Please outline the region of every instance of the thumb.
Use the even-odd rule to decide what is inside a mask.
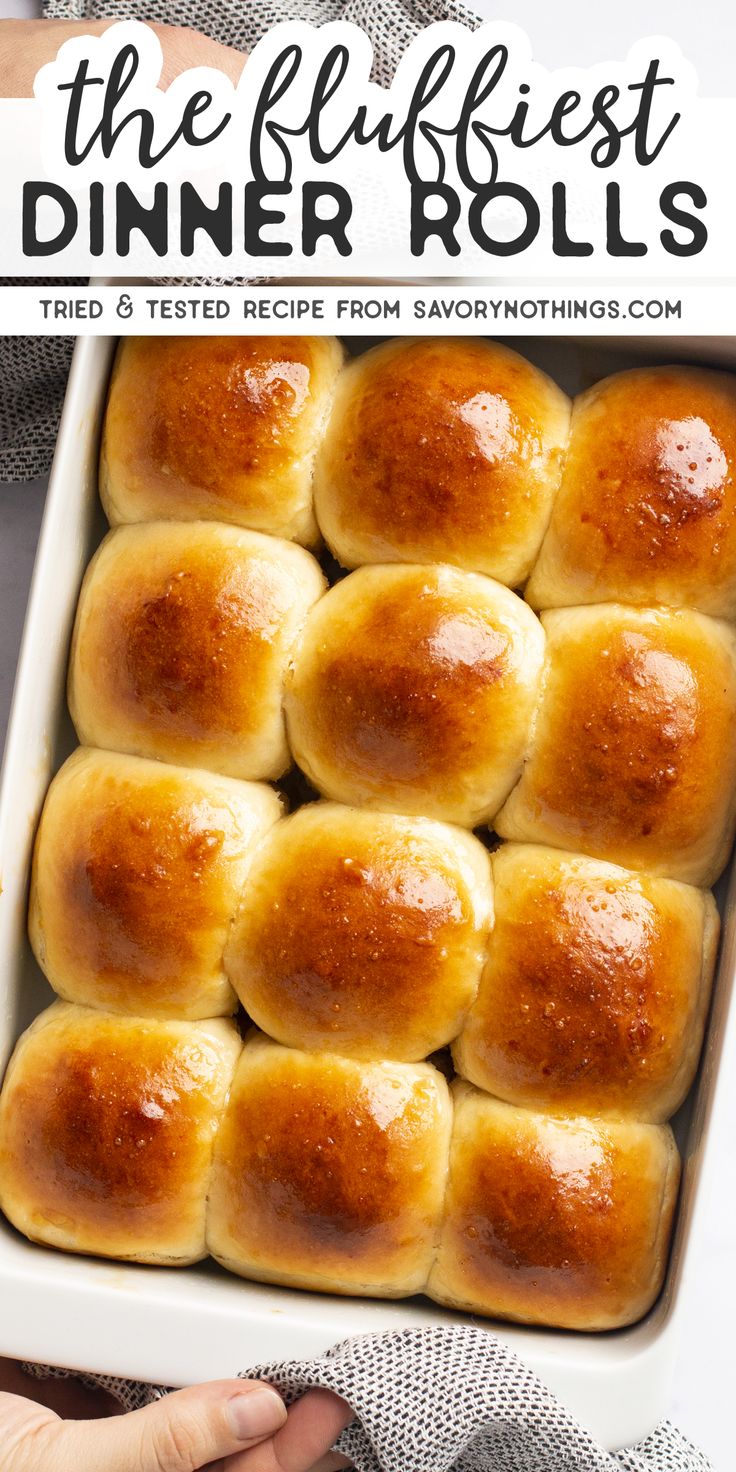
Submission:
[[[275,1434],[286,1420],[286,1409],[277,1392],[260,1382],[234,1380],[215,1382],[173,1393],[144,1409],[102,1421],[57,1423],[49,1432],[49,1448],[53,1447],[53,1458],[48,1464],[57,1472],[156,1472],[193,1472],[243,1450]]]

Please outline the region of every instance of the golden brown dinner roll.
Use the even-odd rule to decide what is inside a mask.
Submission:
[[[68,701],[81,743],[208,769],[243,779],[276,778],[290,764],[282,710],[283,683],[295,640],[308,609],[324,590],[324,577],[312,556],[294,544],[216,523],[155,522],[117,529],[106,537],[88,569],[81,592],[73,640]]]
[[[670,1127],[632,1122],[604,1122],[581,1118],[555,1119],[498,1101],[461,1082],[453,1086],[455,1107],[449,1182],[438,1255],[429,1280],[429,1294],[442,1304],[494,1317],[580,1330],[604,1330],[635,1322],[649,1309],[660,1291],[666,1266],[671,1225],[679,1177],[679,1158]]]
[[[100,493],[111,524],[157,519],[216,519],[312,544],[317,534],[312,503],[313,460],[329,409],[343,354],[337,339],[326,337],[241,337],[156,337],[123,339],[116,359],[105,418],[100,465]]]
[[[217,1142],[208,1211],[207,1241],[211,1253],[230,1270],[258,1280],[339,1293],[401,1297],[424,1287],[434,1251],[445,1186],[452,1110],[446,1080],[428,1063],[359,1062],[325,1053],[310,1054],[284,1048],[255,1033],[246,1043]]]
[[[460,829],[425,819],[383,814],[321,802],[307,805],[271,831],[256,852],[225,959],[226,969],[248,1014],[264,1031],[291,1047],[338,1052],[359,1058],[419,1060],[456,1037],[477,988],[492,914],[490,858],[478,840]]]
[[[642,875],[603,862],[542,847],[504,845],[493,854],[495,922],[479,992],[452,1051],[457,1071],[475,1084],[510,1102],[555,1114],[628,1115],[655,1122],[666,1120],[681,1104],[691,1084],[698,1062],[718,938],[718,914],[712,895],[673,881]]]
[[[490,575],[514,587],[528,577],[548,522],[569,430],[570,404],[565,394],[542,372],[509,348],[479,339],[424,339],[387,342],[353,361],[340,378],[328,430],[315,464],[315,507],[322,532],[338,559],[349,569],[363,563],[443,561]]]
[[[213,1143],[241,1043],[234,1023],[220,1019],[204,1022],[159,1021],[117,1016],[58,1001],[38,1018],[17,1044],[0,1097],[0,1207],[12,1223],[31,1240],[76,1252],[168,1265],[191,1263],[205,1256],[205,1203],[209,1183]]]
[[[47,796],[35,845],[29,920],[30,935],[37,959],[55,990],[67,1000],[120,1012],[163,1017],[202,1018],[235,1011],[237,1001],[223,969],[223,951],[254,845],[280,815],[282,803],[271,787],[113,753],[81,748],[69,759],[54,780]]]
[[[289,738],[295,758],[313,784],[324,794],[344,803],[430,816],[472,827],[494,815],[518,776],[525,750],[542,667],[544,642],[541,626],[524,603],[509,590],[485,577],[442,566],[374,566],[360,569],[335,586],[309,615],[287,685],[286,706]]]
[[[502,837],[552,844],[699,885],[711,885],[725,865],[733,838],[736,794],[736,636],[730,626],[690,611],[640,610],[614,604],[554,611],[542,616],[547,636],[547,659],[531,752],[520,781],[497,818],[495,827]]]
[[[691,606],[713,615],[736,617],[736,379],[733,375],[692,368],[662,367],[621,372],[594,386],[576,400],[562,483],[542,550],[526,591],[535,609],[616,599],[623,602]]]

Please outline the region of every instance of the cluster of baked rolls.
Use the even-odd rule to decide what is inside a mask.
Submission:
[[[736,818],[736,503],[736,394],[731,377],[682,368],[619,373],[571,403],[549,378],[514,352],[485,340],[389,342],[347,362],[333,339],[128,339],[113,370],[101,454],[101,494],[112,528],[86,572],[70,655],[69,702],[81,745],[53,780],[37,832],[29,927],[36,957],[60,999],[19,1040],[0,1098],[0,1205],[29,1238],[75,1251],[178,1265],[210,1255],[243,1277],[328,1291],[398,1297],[419,1292],[474,1313],[579,1329],[610,1329],[641,1317],[661,1288],[680,1173],[669,1120],[691,1087],[701,1045],[719,930],[711,886],[727,860]],[[271,785],[297,763],[291,804]]]

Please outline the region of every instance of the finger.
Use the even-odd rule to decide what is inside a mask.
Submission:
[[[161,1472],[192,1472],[242,1451],[277,1433],[286,1421],[286,1411],[280,1396],[271,1388],[259,1382],[237,1381],[217,1382],[176,1392],[145,1408],[107,1422],[61,1424],[55,1432],[53,1472],[78,1472],[78,1468],[94,1468],[94,1472]]]
[[[64,41],[79,35],[100,35],[112,22],[108,20],[80,22],[6,19],[0,21],[0,95],[5,98],[32,97],[35,74],[45,65],[53,60]]]
[[[111,19],[100,21],[52,21],[7,19],[0,22],[0,97],[29,97],[33,95],[33,84],[35,76],[42,66],[54,60],[60,47],[68,40],[78,36],[99,36],[114,23]],[[205,66],[217,68],[237,84],[245,62],[244,54],[217,42],[189,27],[173,25],[153,25],[153,29],[161,42],[163,58],[160,86],[165,89],[180,73],[192,67]]]
[[[321,1457],[309,1468],[309,1472],[355,1472],[349,1459],[338,1453],[330,1452]],[[252,1461],[248,1462],[247,1457],[255,1457],[255,1451],[235,1458],[229,1458],[208,1465],[202,1472],[233,1472],[233,1468],[237,1468],[238,1462],[242,1466],[252,1469],[254,1465]]]
[[[182,72],[194,67],[211,67],[221,71],[236,85],[239,79],[246,59],[244,54],[232,48],[219,43],[192,28],[173,25],[155,25],[154,28],[162,45],[163,63],[160,86],[165,88]]]
[[[226,1472],[310,1472],[330,1450],[340,1433],[354,1418],[352,1410],[344,1400],[327,1390],[315,1389],[306,1393],[290,1408],[286,1422],[274,1437],[252,1451],[227,1459]],[[334,1466],[349,1465],[342,1461]]]
[[[0,1427],[2,1431],[2,1452],[0,1456],[0,1464],[4,1472],[33,1472],[38,1465],[33,1447],[46,1432],[60,1425],[59,1421],[52,1411],[14,1394],[2,1392],[0,1396]]]

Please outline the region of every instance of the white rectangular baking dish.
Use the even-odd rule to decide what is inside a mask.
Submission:
[[[243,1282],[210,1264],[174,1271],[69,1256],[30,1245],[0,1218],[0,1353],[175,1385],[229,1375],[263,1360],[316,1355],[346,1336],[379,1330],[467,1321],[420,1300],[386,1302],[333,1298]],[[26,938],[27,879],[34,831],[49,779],[76,742],[64,699],[68,645],[82,573],[105,527],[96,494],[97,441],[114,341],[90,336],[77,342],[36,562],[0,785],[0,1076],[16,1037],[52,996],[33,959]],[[680,1311],[681,1285],[698,1227],[700,1184],[719,1072],[728,1057],[736,1066],[736,1016],[727,1024],[736,963],[736,882],[733,862],[719,889],[725,923],[712,1015],[696,1091],[675,1122],[684,1162],[684,1180],[670,1269],[662,1297],[645,1320],[630,1329],[596,1336],[485,1323],[526,1360],[569,1405],[580,1421],[610,1449],[645,1436],[665,1412]],[[529,340],[513,342],[571,389],[642,356],[736,360],[735,340]]]

